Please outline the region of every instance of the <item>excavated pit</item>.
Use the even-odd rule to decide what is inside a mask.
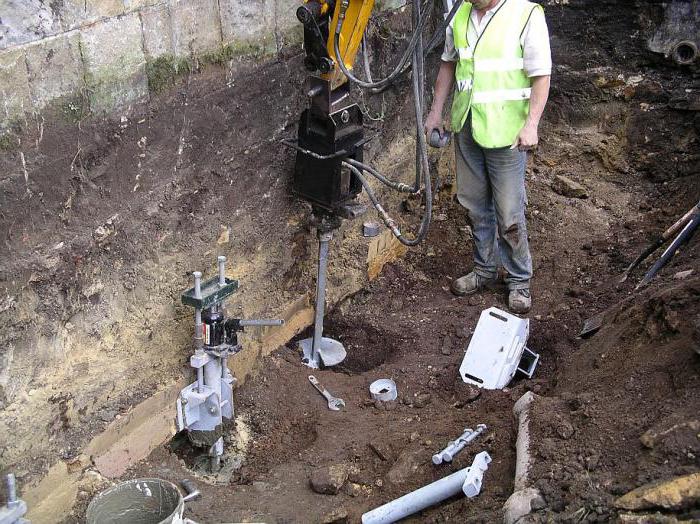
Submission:
[[[556,235],[533,228],[533,244],[541,255],[556,247],[568,255],[562,265],[539,264],[543,284],[536,287],[529,346],[541,354],[541,362],[532,380],[518,377],[503,391],[480,391],[463,384],[457,369],[480,311],[491,304],[504,308],[505,292],[499,287],[473,299],[453,297],[446,289],[467,248],[463,232],[454,224],[462,215],[456,204],[443,197],[436,211],[447,218],[435,224],[430,241],[386,269],[381,276],[327,314],[328,333],[347,343],[349,362],[361,362],[360,368],[313,371],[325,386],[348,404],[340,413],[327,410],[324,399],[307,383],[308,368],[302,365],[293,341],[263,360],[258,374],[236,392],[237,410],[250,418],[251,440],[240,470],[226,486],[205,486],[210,498],[190,504],[191,517],[209,523],[228,519],[325,523],[336,511],[357,523],[362,512],[466,466],[477,451],[487,450],[495,459],[485,477],[482,495],[474,500],[455,498],[410,520],[414,522],[497,522],[501,517],[501,507],[513,489],[515,431],[511,412],[514,402],[527,390],[551,400],[545,410],[534,414],[536,483],[548,505],[534,516],[536,520],[608,522],[618,513],[613,500],[642,479],[655,479],[654,470],[668,477],[693,471],[698,437],[685,430],[663,439],[650,451],[636,442],[649,427],[669,427],[679,420],[694,420],[698,405],[698,359],[693,350],[694,322],[700,308],[697,276],[676,285],[677,291],[664,291],[678,271],[697,267],[695,244],[680,256],[653,287],[640,294],[631,294],[634,282],[614,285],[629,256],[640,246],[619,218],[604,237],[584,226],[594,217],[604,222],[614,211],[582,200],[577,204],[578,213]],[[433,466],[429,457],[465,428],[486,423],[489,429],[449,465]],[[162,448],[131,470],[125,478],[155,471],[172,481],[185,473],[175,455]],[[338,495],[316,495],[308,484],[315,470],[332,465],[348,468],[348,478]],[[567,209],[548,185],[533,182],[530,213],[536,217],[548,209],[555,219]],[[394,378],[400,395],[396,402],[384,404],[371,401],[367,387],[375,378]],[[584,318],[612,306],[601,331],[586,341],[575,338]],[[592,252],[591,247],[619,233],[626,238],[620,250]],[[645,208],[646,196],[619,185],[615,197],[625,196]],[[401,341],[389,358],[384,358],[387,344]],[[575,230],[588,232],[583,239],[571,234]],[[687,313],[682,320],[672,311]]]
[[[0,452],[0,471],[14,471],[27,491],[57,465],[68,473],[46,482],[75,490],[62,499],[63,523],[80,522],[90,499],[110,482],[137,477],[196,478],[204,496],[188,505],[186,515],[197,521],[334,522],[358,522],[361,513],[469,464],[476,451],[488,450],[494,460],[485,477],[483,495],[471,501],[456,498],[413,518],[410,522],[497,522],[513,488],[515,431],[510,410],[526,390],[550,399],[551,411],[536,413],[535,483],[545,500],[532,522],[609,522],[621,514],[614,500],[638,485],[698,471],[699,361],[697,354],[700,305],[697,240],[682,250],[647,290],[632,291],[643,269],[622,285],[617,277],[646,244],[699,199],[697,66],[680,67],[646,50],[646,40],[663,17],[658,4],[575,1],[547,5],[556,68],[551,96],[541,131],[541,145],[528,166],[528,222],[535,267],[529,346],[542,357],[533,379],[516,378],[504,391],[481,392],[465,385],[456,372],[480,312],[491,305],[506,308],[504,287],[462,299],[449,294],[450,280],[470,270],[471,235],[464,212],[452,197],[450,152],[431,156],[442,183],[427,241],[398,260],[393,245],[381,250],[360,235],[360,222],[346,222],[331,246],[326,334],[345,343],[349,357],[337,368],[313,373],[347,406],[333,413],[309,383],[294,341],[309,335],[317,242],[308,224],[309,209],[290,196],[289,185],[294,156],[278,139],[293,136],[304,101],[302,56],[293,46],[264,61],[238,60],[187,75],[175,88],[124,115],[87,118],[77,124],[56,119],[18,131],[19,145],[0,152],[2,203],[0,226],[6,250],[0,260],[1,318],[0,433],[14,437]],[[233,392],[238,423],[226,425],[226,475],[207,476],[199,453],[180,436],[164,444],[174,413],[174,392],[190,379],[192,311],[178,303],[193,270],[211,271],[217,254],[229,255],[231,274],[243,284],[230,306],[238,316],[291,318],[289,331],[246,331],[243,351],[231,364],[244,383]],[[360,99],[383,133],[369,145],[367,158],[392,175],[411,178],[413,121],[405,82],[378,96]],[[371,41],[380,67],[392,61],[407,26],[405,14],[394,12],[373,27]],[[119,442],[121,423],[159,394],[164,396],[152,414],[163,436],[155,442]],[[432,466],[430,456],[465,429],[485,422],[490,429],[450,465]],[[319,495],[308,484],[315,470],[333,465],[347,469],[348,478],[337,495]],[[379,192],[392,213],[410,228],[420,220],[421,205]],[[378,378],[394,378],[400,397],[387,405],[369,399],[368,385]],[[604,313],[603,329],[586,342],[575,338],[586,318]],[[691,504],[667,515],[697,519],[697,501]],[[150,436],[148,416],[139,436]]]
[[[347,352],[345,360],[332,368],[333,371],[351,374],[362,374],[373,370],[400,357],[401,351],[407,341],[381,326],[376,326],[366,323],[350,324],[344,316],[333,312],[324,323],[324,335],[335,338],[343,344]],[[310,330],[307,336],[312,336],[314,332]],[[347,304],[343,302],[341,309]]]

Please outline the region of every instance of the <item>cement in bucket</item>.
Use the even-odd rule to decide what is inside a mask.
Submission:
[[[165,524],[182,522],[182,517],[184,509],[184,501],[177,487],[168,481],[150,478],[151,479],[137,479],[123,482],[101,493],[92,500],[87,509],[86,520],[87,524]]]

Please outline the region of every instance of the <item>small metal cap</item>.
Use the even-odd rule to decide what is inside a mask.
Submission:
[[[380,230],[380,226],[378,223],[369,221],[363,223],[363,237],[375,237],[379,235]]]
[[[372,398],[383,402],[388,401],[394,401],[397,397],[397,390],[395,382],[390,379],[378,379],[371,384],[369,388],[370,392]]]

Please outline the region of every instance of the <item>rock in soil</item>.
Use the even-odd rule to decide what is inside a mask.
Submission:
[[[570,421],[564,419],[557,421],[556,427],[556,431],[559,436],[563,439],[569,439],[574,433],[574,428]]]
[[[367,446],[383,461],[387,461],[389,454],[385,448],[381,444],[377,444],[370,442]]]
[[[449,356],[452,352],[452,340],[450,336],[449,335],[444,337],[441,349],[441,353],[442,355]]]
[[[700,503],[700,473],[694,473],[669,480],[652,483],[637,488],[616,500],[615,507],[628,510],[640,510],[660,508],[667,510],[680,510],[690,508]]]
[[[423,408],[431,403],[432,398],[429,393],[421,393],[416,396],[413,402],[414,407],[419,408]]]
[[[675,517],[671,515],[664,515],[658,512],[653,514],[644,514],[624,513],[619,515],[619,522],[622,524],[679,524],[680,521]]]
[[[470,306],[479,306],[483,304],[484,302],[483,297],[479,294],[474,294],[469,297],[467,301]]]
[[[401,453],[397,460],[387,474],[388,481],[394,484],[402,484],[414,478],[418,469],[428,463],[429,459],[426,451],[422,449],[417,449],[408,449]]]
[[[481,396],[482,392],[481,388],[478,387],[471,384],[464,384],[464,387],[461,388],[461,393],[462,397],[468,402],[472,402],[477,399]]]
[[[319,468],[313,471],[310,479],[311,485],[314,491],[320,494],[325,494],[334,495],[338,494],[347,480],[349,472],[348,467],[344,464],[336,464]]]
[[[78,485],[79,489],[93,495],[110,487],[113,483],[96,471],[92,470],[87,470],[83,475]]]
[[[588,197],[587,190],[582,185],[567,177],[562,175],[556,175],[551,186],[556,193],[569,198],[576,198],[583,199]]]
[[[342,508],[338,508],[322,516],[321,520],[321,524],[346,524],[348,521],[348,511]]]
[[[657,427],[649,429],[640,437],[640,441],[646,448],[653,449],[668,439],[672,439],[679,442],[683,448],[691,448],[693,443],[697,442],[697,436],[700,431],[700,420],[695,419],[664,427]]]

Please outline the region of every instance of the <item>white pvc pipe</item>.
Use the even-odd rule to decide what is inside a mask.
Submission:
[[[528,487],[528,478],[531,455],[529,450],[530,444],[529,421],[530,408],[536,397],[535,393],[527,392],[516,402],[513,408],[513,412],[517,420],[518,430],[516,441],[516,459],[514,485],[514,492]]]
[[[518,432],[516,443],[516,459],[514,485],[514,492],[507,500],[503,507],[503,524],[514,524],[533,511],[533,506],[535,502],[543,503],[541,494],[538,489],[531,486],[529,476],[532,458],[530,446],[530,433],[529,423],[532,406],[538,397],[533,392],[526,392],[514,405],[513,412],[517,420]]]
[[[379,507],[362,515],[362,524],[387,524],[392,523],[447,499],[462,492],[462,486],[467,475],[469,468],[465,468],[461,470]]]
[[[487,452],[480,452],[474,459],[472,465],[467,469],[469,470],[462,487],[462,490],[468,498],[472,498],[476,496],[480,493],[483,480],[483,476],[489,465],[492,460],[490,456]]]
[[[475,465],[488,464],[491,460],[486,452],[481,452],[475,459],[472,465],[410,493],[372,510],[362,515],[362,524],[390,524],[445,500],[462,492],[464,484]],[[488,457],[487,461],[483,455]]]

